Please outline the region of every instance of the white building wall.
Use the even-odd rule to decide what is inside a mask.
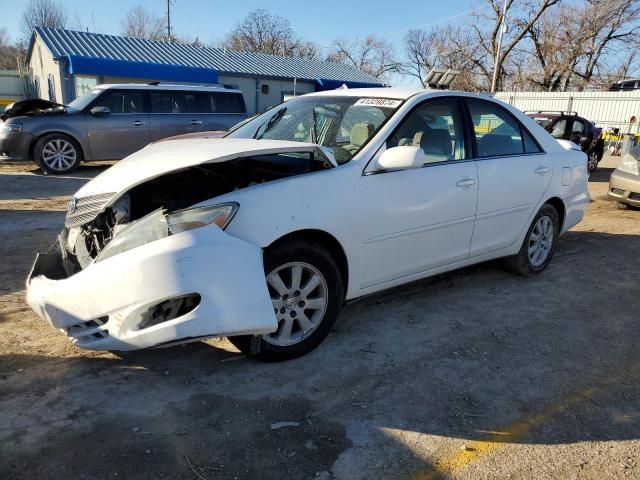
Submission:
[[[33,82],[38,85],[39,89],[36,93],[39,98],[49,99],[48,82],[49,74],[53,79],[54,92],[53,101],[64,104],[63,99],[62,87],[59,64],[53,58],[51,53],[38,35],[36,35],[34,46],[29,65],[29,70]]]
[[[622,132],[636,133],[640,131],[640,90],[625,92],[497,92],[494,97],[510,104],[523,111],[576,111],[579,115],[588,119],[600,127],[606,129],[611,127],[620,128]],[[635,122],[631,122],[631,117],[636,117]]]

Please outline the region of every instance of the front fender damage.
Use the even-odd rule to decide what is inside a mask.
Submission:
[[[27,301],[36,313],[66,334],[77,346],[101,350],[131,350],[181,342],[203,337],[269,333],[278,329],[265,279],[261,248],[212,226],[169,236],[90,265],[81,271],[67,277],[61,267],[63,259],[59,244],[54,245],[49,252],[38,256],[27,282]],[[198,298],[198,302],[189,303],[189,308],[175,307],[181,298]],[[161,309],[159,323],[149,322],[150,309]],[[163,305],[173,305],[174,314],[166,314]]]

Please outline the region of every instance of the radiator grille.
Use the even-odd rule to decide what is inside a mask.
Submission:
[[[75,198],[71,200],[67,213],[65,221],[65,226],[68,228],[79,226],[94,220],[108,202],[115,196],[116,192],[111,192],[91,196]]]

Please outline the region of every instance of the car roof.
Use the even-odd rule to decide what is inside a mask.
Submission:
[[[242,93],[240,90],[227,88],[222,85],[208,85],[178,84],[171,84],[155,83],[151,84],[129,83],[125,83],[121,84],[102,84],[95,87],[97,89],[104,90],[116,88],[120,89],[143,90],[153,91],[154,89],[169,90],[192,91],[200,91],[228,93]]]
[[[405,100],[417,94],[427,92],[427,90],[421,89],[395,87],[389,88],[382,87],[378,88],[341,88],[312,93],[307,95],[314,96],[334,96],[357,97],[382,98],[388,98]]]

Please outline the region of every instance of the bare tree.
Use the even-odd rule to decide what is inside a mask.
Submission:
[[[126,36],[151,40],[162,40],[167,38],[167,22],[166,17],[157,15],[149,11],[141,5],[136,5],[130,9],[121,24],[121,34]]]
[[[385,39],[370,35],[361,40],[338,39],[332,44],[327,60],[338,63],[343,63],[356,68],[376,78],[383,79],[391,72],[395,72],[399,71],[400,63],[395,59],[393,48]]]
[[[14,70],[18,69],[18,61],[19,49],[10,43],[6,28],[0,28],[0,70]]]
[[[68,14],[61,5],[51,0],[29,0],[23,13],[22,22],[22,37],[20,42],[22,48],[26,48],[36,27],[61,28],[65,28],[68,23]]]
[[[581,55],[573,72],[585,83],[589,83],[605,64],[607,55],[614,49],[619,49],[629,45],[633,48],[637,47],[638,37],[640,33],[640,2],[636,0],[588,0],[584,8],[584,14],[579,16],[579,24],[582,34],[580,39],[581,43]]]
[[[589,86],[603,86],[610,83],[612,77],[627,76],[634,66],[640,40],[639,36],[640,4],[637,0],[586,0],[578,4],[563,5],[556,11],[542,16],[537,24],[532,25],[529,30],[531,45],[532,68],[529,77],[533,85],[549,90],[565,90],[569,88],[583,89]]]
[[[424,87],[428,86],[425,81],[426,74],[433,68],[457,69],[463,72],[456,79],[452,85],[453,88],[474,91],[481,90],[484,86],[477,80],[483,76],[488,76],[490,73],[486,68],[488,54],[476,46],[475,40],[467,28],[447,26],[429,31],[415,29],[408,32],[404,40],[405,54],[405,61],[400,69],[401,73],[417,78]]]
[[[508,0],[486,0],[491,10],[489,14],[479,13],[474,14],[475,21],[472,25],[478,47],[485,51],[493,61],[491,72],[498,70],[497,86],[501,85],[507,73],[505,68],[509,55],[524,38],[544,13],[562,0],[524,0],[520,1]],[[509,21],[504,23],[507,27],[499,53],[498,51],[498,39],[503,23],[503,11]],[[491,27],[487,30],[483,30],[478,24],[487,22]],[[489,69],[485,66],[484,70],[488,73]]]
[[[251,12],[231,30],[221,45],[232,50],[248,52],[307,58],[315,58],[317,54],[317,48],[314,44],[301,40],[294,32],[288,20],[272,13],[265,9],[256,9]]]

